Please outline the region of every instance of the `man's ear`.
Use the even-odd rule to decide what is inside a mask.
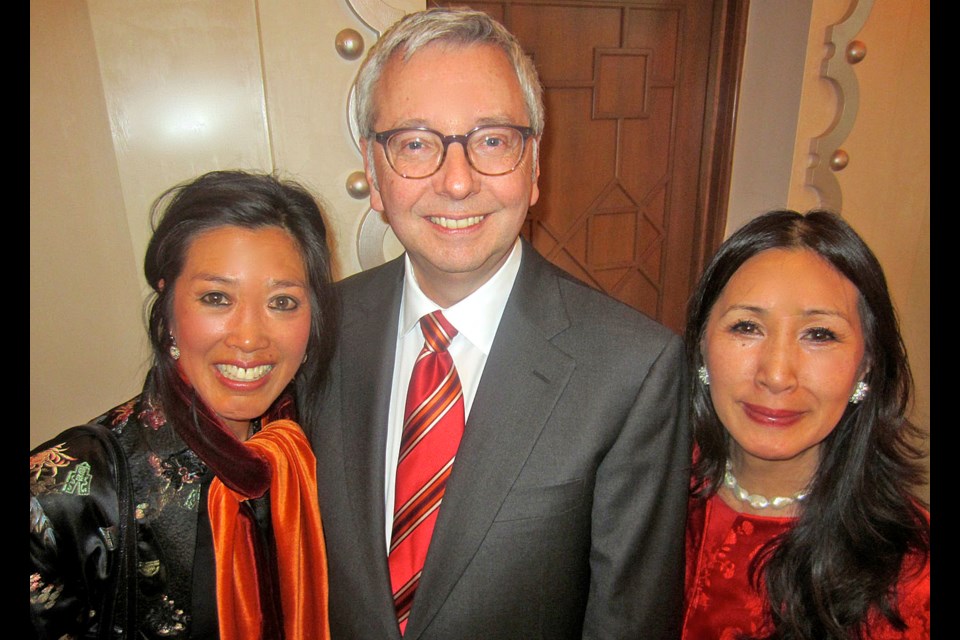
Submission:
[[[370,207],[378,212],[383,213],[385,208],[383,202],[380,192],[376,172],[376,167],[372,166],[371,155],[368,150],[370,143],[368,139],[364,138],[360,140],[360,151],[363,158],[365,175],[369,189]]]
[[[530,198],[528,206],[531,207],[539,200],[539,188],[538,181],[540,174],[540,163],[539,159],[540,143],[539,139],[535,138],[532,153],[532,174],[531,178],[532,182],[532,186]]]

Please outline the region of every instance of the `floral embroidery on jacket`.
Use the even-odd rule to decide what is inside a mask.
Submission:
[[[65,442],[40,452],[30,457],[30,474],[32,482],[45,487],[56,482],[58,471],[68,466],[77,459],[67,454],[67,447]]]
[[[191,617],[190,609],[193,565],[192,540],[196,530],[202,478],[207,466],[167,427],[167,422],[159,406],[140,396],[110,410],[93,420],[111,429],[127,452],[135,505],[139,602],[139,637],[153,639],[189,638]],[[79,637],[91,629],[82,625],[94,623],[106,572],[96,559],[115,545],[116,523],[109,521],[108,513],[90,506],[117,501],[114,471],[94,442],[84,437],[62,441],[30,455],[31,511],[31,555],[36,561],[30,576],[30,607],[56,637]],[[72,564],[55,564],[64,574],[48,571],[51,562],[72,548],[83,550]],[[74,539],[76,529],[66,524],[79,518],[90,518],[86,540]],[[52,494],[62,495],[65,499],[46,502]],[[76,584],[86,585],[80,592],[75,589]],[[65,632],[75,628],[79,633]]]

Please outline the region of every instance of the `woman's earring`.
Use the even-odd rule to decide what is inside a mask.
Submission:
[[[700,380],[705,386],[709,386],[710,382],[710,379],[708,371],[705,365],[701,365],[698,370],[698,376]]]
[[[181,353],[176,343],[175,339],[171,332],[170,336],[171,344],[169,348],[169,352],[171,357],[175,360],[179,360]]]
[[[852,395],[849,401],[852,404],[858,404],[863,401],[869,390],[869,386],[863,381],[858,382]]]

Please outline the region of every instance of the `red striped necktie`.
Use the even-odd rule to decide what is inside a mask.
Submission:
[[[446,482],[450,474],[464,427],[464,404],[460,380],[447,349],[457,332],[447,321],[439,310],[422,317],[420,321],[425,343],[414,366],[407,397],[396,478],[394,521],[389,559],[393,595],[401,634],[405,629],[442,499]]]

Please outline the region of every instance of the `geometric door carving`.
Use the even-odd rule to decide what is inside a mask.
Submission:
[[[725,219],[724,205],[711,200],[724,191],[723,140],[732,140],[732,121],[717,120],[717,97],[735,100],[735,93],[716,91],[724,75],[739,69],[739,51],[721,47],[733,16],[723,8],[739,3],[715,1],[566,3],[550,1],[497,2],[475,1],[469,5],[490,14],[515,34],[536,65],[544,88],[546,119],[541,151],[540,200],[530,211],[522,234],[548,259],[579,278],[680,331],[689,294],[705,258],[713,252]]]

